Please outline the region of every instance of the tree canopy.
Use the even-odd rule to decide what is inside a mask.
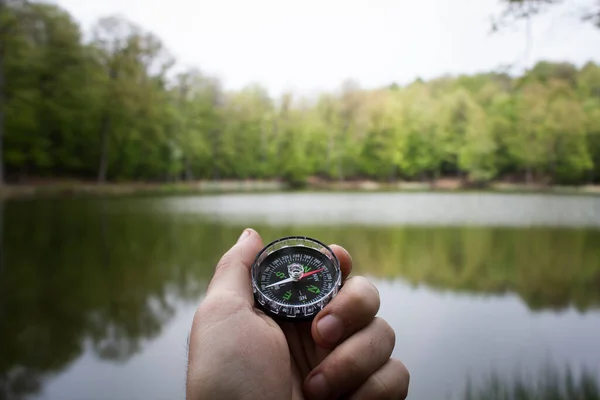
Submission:
[[[538,15],[547,11],[554,6],[567,3],[567,0],[499,0],[504,6],[504,11],[501,19],[510,18],[523,19]],[[589,0],[584,4],[579,5],[572,1],[568,1],[571,5],[581,20],[588,23],[591,23],[600,29],[600,1],[596,0]],[[497,26],[498,20],[495,25]]]
[[[580,67],[567,63],[541,62],[520,77],[496,72],[442,77],[428,81],[417,80],[411,84],[364,89],[356,82],[343,82],[337,90],[309,99],[290,92],[275,98],[258,83],[236,91],[225,90],[219,79],[194,68],[182,72],[159,37],[129,21],[116,17],[101,18],[86,37],[70,14],[56,5],[15,0],[3,0],[0,6],[0,140],[6,178],[12,183],[34,178],[66,177],[101,181],[172,181],[188,179],[282,179],[299,184],[312,175],[328,179],[433,180],[446,176],[457,177],[480,184],[501,178],[567,184],[600,183],[600,66],[592,62]]]

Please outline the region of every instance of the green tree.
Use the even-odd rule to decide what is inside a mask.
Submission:
[[[170,111],[173,122],[170,130],[171,134],[169,139],[172,146],[171,169],[174,174],[183,169],[185,179],[189,181],[196,176],[207,177],[212,163],[211,152],[210,133],[219,122],[213,104],[213,82],[211,78],[203,75],[197,70],[193,69],[177,75],[175,84],[172,90]]]
[[[32,172],[37,175],[49,173],[60,173],[77,165],[76,145],[77,140],[76,123],[84,111],[85,101],[84,85],[86,58],[78,26],[66,12],[53,5],[30,3],[12,3],[4,14],[9,38],[3,42],[7,52],[4,58],[4,70],[6,78],[4,113],[6,118],[4,126],[7,132],[4,155],[7,166],[20,169],[21,173]]]
[[[587,145],[593,166],[594,167],[590,170],[588,182],[591,183],[596,182],[600,182],[600,98],[588,99],[583,107],[586,114],[586,119]]]
[[[579,95],[583,98],[587,98],[600,99],[600,66],[592,62],[587,62],[577,75],[576,80],[577,80],[576,84]]]
[[[404,138],[400,135],[399,130],[403,124],[402,119],[403,115],[402,105],[399,98],[389,91],[378,91],[371,94],[367,104],[368,114],[368,127],[362,150],[361,158],[363,162],[363,169],[367,175],[382,180],[395,178],[396,172],[403,156]]]
[[[441,104],[433,97],[431,87],[422,82],[409,86],[405,91],[401,92],[404,121],[401,128],[401,135],[404,141],[404,147],[403,154],[400,160],[400,168],[404,176],[410,179],[417,177],[424,179],[427,174],[434,181],[440,177],[443,164],[448,157],[446,153],[448,149],[446,132],[440,124],[439,115]]]
[[[239,92],[229,94],[224,111],[226,115],[223,136],[223,154],[227,162],[228,177],[249,178],[256,178],[261,176],[261,171],[266,169],[257,162],[257,158],[265,154],[265,141],[269,139],[265,135],[265,120],[272,112],[272,102],[267,92],[262,86],[256,84],[248,86]]]
[[[309,152],[309,133],[310,127],[304,119],[304,111],[291,103],[291,97],[287,97],[289,103],[284,105],[282,109],[282,118],[278,127],[278,147],[277,158],[281,177],[294,187],[302,187],[313,170],[309,159],[315,155]]]
[[[549,172],[555,182],[564,183],[580,182],[584,180],[587,173],[591,170],[593,166],[588,147],[586,135],[586,115],[580,103],[574,99],[567,96],[561,96],[556,98],[550,103],[546,122],[553,147],[549,152]]]
[[[356,137],[362,134],[357,124],[357,118],[363,103],[362,94],[359,86],[357,82],[352,80],[347,80],[342,83],[339,97],[337,100],[333,118],[333,132],[330,140],[331,158],[332,163],[329,167],[329,176],[342,180],[348,177],[348,172],[359,169],[354,156],[359,149],[355,146],[356,142]]]
[[[203,179],[281,179],[300,185],[313,175],[331,179],[346,180],[368,177],[383,180],[406,179],[435,180],[448,176],[483,184],[493,179],[523,179],[528,182],[575,184],[600,183],[600,141],[599,137],[600,67],[592,61],[580,68],[570,63],[541,61],[521,76],[512,77],[502,72],[440,77],[427,81],[419,79],[406,86],[395,84],[382,88],[362,89],[357,82],[347,80],[336,91],[320,93],[315,100],[290,93],[275,97],[259,84],[225,92],[220,81],[193,68],[172,73],[175,61],[159,38],[124,18],[102,17],[92,29],[90,40],[85,40],[77,22],[60,7],[36,1],[4,0],[0,4],[0,179],[5,175],[10,182],[40,177],[94,179],[99,182],[127,180],[168,181]],[[511,1],[513,11],[542,12],[546,1]]]
[[[468,172],[470,180],[476,183],[484,183],[491,180],[495,177],[497,170],[495,156],[497,148],[489,123],[483,110],[475,104],[473,104],[470,112],[469,121],[465,134],[465,145],[460,149],[458,164],[461,169]]]
[[[155,156],[154,160],[164,163],[166,159],[162,155],[164,140],[164,122],[167,99],[165,95],[166,75],[173,62],[159,39],[150,33],[146,33],[129,21],[115,17],[108,17],[100,20],[94,30],[93,44],[97,63],[101,68],[102,73],[97,74],[95,83],[99,88],[100,110],[98,182],[106,181],[110,164],[123,165],[129,175],[139,175],[150,166],[145,164],[151,155]],[[120,151],[116,153],[111,148],[115,148]]]
[[[442,101],[440,112],[440,133],[438,137],[443,148],[443,159],[450,171],[455,171],[463,180],[465,172],[477,180],[488,180],[494,173],[494,164],[493,155],[495,147],[487,126],[484,112],[468,92],[463,89],[446,94]]]

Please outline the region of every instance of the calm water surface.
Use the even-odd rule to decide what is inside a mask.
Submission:
[[[393,355],[403,360],[411,372],[410,399],[462,399],[468,381],[477,385],[495,374],[504,377],[534,377],[546,367],[579,372],[584,368],[600,383],[600,198],[532,195],[450,194],[302,194],[283,194],[76,200],[46,200],[11,202],[2,205],[2,245],[0,263],[0,398],[73,399],[183,399],[187,337],[195,308],[201,300],[215,263],[248,225],[258,230],[266,242],[290,234],[307,235],[344,246],[354,255],[355,273],[370,276],[380,290],[382,302],[380,313],[397,331],[397,344]]]

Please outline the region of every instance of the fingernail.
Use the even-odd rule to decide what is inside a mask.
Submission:
[[[239,243],[244,240],[251,235],[249,230],[244,230],[238,239],[237,243]]]
[[[307,384],[307,390],[313,399],[317,400],[318,399],[327,399],[331,393],[330,387],[324,376],[320,373],[318,373],[309,380]]]
[[[317,330],[319,334],[323,340],[330,344],[336,344],[341,338],[343,334],[343,325],[340,319],[333,315],[329,314],[322,318],[317,324]]]

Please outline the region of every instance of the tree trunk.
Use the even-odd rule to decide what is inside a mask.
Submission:
[[[338,178],[340,182],[344,181],[345,178],[344,173],[344,167],[343,163],[344,153],[343,148],[338,155]],[[350,123],[349,118],[346,118],[344,122],[340,143],[346,144],[346,137],[349,130],[349,127]]]
[[[457,173],[458,179],[460,183],[460,186],[463,187],[465,186],[466,181],[464,172],[460,169],[458,169]]]
[[[440,167],[436,167],[434,171],[433,178],[433,185],[431,185],[435,188],[437,187],[438,181],[440,177]]]
[[[187,127],[187,115],[186,111],[187,107],[185,105],[188,94],[188,89],[187,82],[183,81],[180,83],[179,100],[179,112],[184,114],[184,118],[181,119],[179,126],[179,133],[178,135],[181,139],[181,136],[187,137],[186,133]],[[184,165],[183,180],[190,182],[193,178],[191,167],[190,156],[187,150],[184,150]],[[175,174],[176,178],[174,179],[179,180],[181,176],[179,172]],[[171,167],[173,162],[173,157],[170,157]]]
[[[261,134],[260,139],[261,143],[260,158],[260,172],[261,178],[264,178],[267,171],[267,131],[266,122],[261,123]]]
[[[397,166],[393,164],[390,169],[390,171],[388,179],[389,182],[392,183],[395,181],[396,176]]]
[[[104,119],[102,126],[100,141],[100,158],[98,174],[98,183],[104,183],[106,180],[108,161],[108,137],[110,129],[111,124],[111,120],[109,115],[107,114]]]
[[[273,140],[275,144],[275,154],[276,159],[278,159],[277,155],[279,155],[281,150],[281,141],[279,135],[280,124],[278,118],[280,117],[276,116],[273,119],[271,128],[272,130],[270,136],[271,140]],[[270,164],[275,166],[273,172],[275,178],[281,178],[280,172],[282,170],[278,164],[279,160],[278,161],[274,161]]]
[[[0,200],[0,281],[2,280],[2,276],[4,271],[4,236],[4,201]]]
[[[332,157],[334,146],[333,130],[330,125],[328,125],[329,127],[328,132],[329,130],[328,140],[326,168],[326,174],[330,177],[331,177],[332,169]]]
[[[526,167],[526,183],[527,185],[531,185],[533,180],[532,171],[531,167],[527,166],[529,167]]]
[[[218,127],[213,127],[210,131],[212,141],[213,175],[213,180],[220,180],[220,170],[218,160],[220,158],[221,144],[220,132]],[[223,105],[223,99],[220,92],[215,85],[213,87],[212,98],[212,102],[213,112],[217,111],[217,114],[213,114],[213,118],[220,120],[219,114],[220,116],[219,110]],[[224,123],[226,121],[219,121]]]
[[[98,174],[98,183],[103,183],[106,181],[108,162],[109,141],[109,137],[111,126],[111,121],[110,108],[105,111],[104,119],[102,122],[102,126],[100,135],[100,156]],[[118,78],[118,73],[115,67],[111,65],[108,72],[110,82],[114,81]],[[106,107],[111,107],[107,102]]]
[[[3,151],[4,123],[5,91],[4,82],[4,60],[5,50],[3,37],[0,37],[0,189],[4,184],[4,174]],[[0,198],[0,282],[5,279],[4,274],[5,270],[4,259],[5,250],[4,243],[4,202]],[[0,325],[5,326],[5,307],[0,305]],[[5,8],[5,0],[0,0],[0,16],[2,16]],[[0,386],[3,379],[8,379],[0,374]],[[0,293],[0,298],[4,298],[4,293]],[[2,392],[0,396],[4,395]]]
[[[0,188],[4,187],[4,162],[3,155],[4,149],[3,151],[4,129],[4,103],[2,99],[3,95],[1,93],[3,89],[0,87]],[[0,71],[0,76],[2,73]],[[1,86],[1,82],[0,85]]]
[[[6,268],[5,263],[4,229],[4,210],[5,204],[1,199],[0,202],[0,282],[2,282],[6,279],[5,274],[6,273],[5,268]],[[7,303],[2,304],[2,299],[6,299],[6,294],[0,291],[0,326],[6,326],[5,315],[6,317],[6,308],[5,306]],[[2,376],[0,373],[0,388],[2,385]],[[4,395],[0,390],[0,396]]]
[[[194,179],[191,167],[191,164],[188,157],[186,157],[184,163],[185,161],[185,180],[188,181],[188,182],[193,180]]]
[[[212,140],[212,149],[213,147],[212,155],[213,171],[212,176],[213,174],[213,180],[220,181],[220,171],[218,163],[219,157],[220,145],[218,136],[219,132],[217,128],[213,128],[211,132]]]
[[[18,183],[27,183],[29,176],[29,167],[28,162],[26,162],[20,167],[17,179]]]
[[[4,160],[3,155],[4,151],[3,146],[4,135],[5,107],[5,88],[4,63],[5,49],[4,38],[0,38],[0,187],[4,186]],[[5,0],[0,0],[0,15],[2,15],[4,11],[5,7]]]

